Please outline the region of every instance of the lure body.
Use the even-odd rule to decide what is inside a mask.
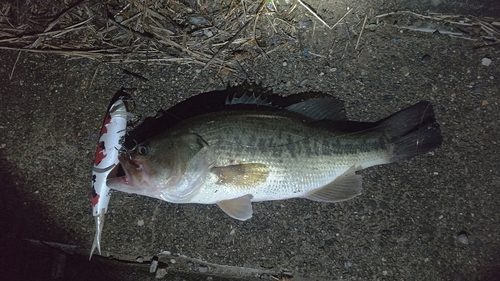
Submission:
[[[119,96],[113,103],[114,97],[107,111],[101,130],[99,141],[96,149],[92,174],[92,212],[95,219],[96,227],[96,231],[89,259],[91,258],[96,248],[101,255],[100,240],[104,222],[104,216],[107,211],[110,198],[110,189],[106,183],[106,179],[115,167],[119,163],[118,156],[123,144],[123,140],[126,133],[127,121],[131,119],[133,115],[127,111],[123,97]]]

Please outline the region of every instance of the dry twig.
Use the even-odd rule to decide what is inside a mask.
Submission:
[[[205,70],[220,54],[223,50],[227,48],[227,46],[228,46],[233,43],[235,39],[238,38],[239,34],[246,28],[251,21],[252,20],[248,20],[229,41],[220,48],[217,51],[212,57],[205,65],[202,70]]]
[[[357,50],[362,34],[366,24],[367,19],[367,15],[365,15],[364,21],[359,35],[358,38],[355,48],[355,50]]]
[[[297,2],[307,9],[311,14],[327,27],[330,29],[334,28],[332,27],[331,27],[315,12],[307,5],[301,0],[297,0]]]
[[[12,80],[13,74],[18,61],[20,57],[22,51],[19,51],[18,55],[14,64],[12,68],[11,72],[9,76],[9,80]]]

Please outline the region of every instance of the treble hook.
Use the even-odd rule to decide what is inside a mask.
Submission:
[[[129,149],[123,146],[119,151],[122,154],[126,154],[130,161],[132,158],[131,154],[139,147],[139,143],[134,139],[135,144],[133,148]]]

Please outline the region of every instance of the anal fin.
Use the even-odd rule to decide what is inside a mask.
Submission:
[[[360,167],[353,166],[343,174],[330,183],[320,188],[309,193],[302,197],[312,200],[322,202],[337,202],[347,200],[357,196],[361,194],[362,188],[362,177],[354,173],[362,168]]]
[[[251,199],[254,197],[250,194],[248,194],[243,196],[236,198],[228,200],[219,201],[217,204],[226,214],[233,218],[243,221],[250,219],[252,217],[253,211],[251,203]]]

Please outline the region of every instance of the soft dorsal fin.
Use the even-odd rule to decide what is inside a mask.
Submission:
[[[356,171],[362,168],[353,166],[347,171],[332,182],[320,188],[309,193],[302,197],[312,200],[322,202],[335,202],[347,200],[357,196],[361,194],[362,188],[362,181],[361,176],[356,174]]]
[[[272,108],[279,108],[300,114],[314,120],[325,120],[342,121],[347,120],[345,109],[343,101],[332,96],[320,95],[313,93],[309,93],[297,94],[286,97],[282,97],[275,95],[269,95],[264,93],[260,94],[256,94],[255,92],[245,92],[243,94],[228,96],[224,105],[250,105],[267,107]]]
[[[307,100],[289,105],[285,109],[305,116],[310,118],[314,120],[327,120],[342,121],[347,120],[347,118],[344,106],[344,102],[336,98],[332,97],[328,97],[324,98],[319,98]]]
[[[228,215],[233,218],[243,221],[250,219],[252,217],[253,211],[251,203],[251,199],[254,197],[250,194],[249,194],[236,198],[228,200],[224,200],[217,203],[218,206]]]

